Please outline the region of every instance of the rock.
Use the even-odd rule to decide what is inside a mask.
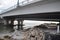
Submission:
[[[5,40],[1,38],[0,38],[0,40]]]
[[[37,27],[33,27],[35,28],[32,28],[24,32],[24,36],[23,40],[44,40],[45,36],[44,32],[38,28]]]
[[[11,40],[11,37],[7,35],[5,37],[4,35],[4,40]]]

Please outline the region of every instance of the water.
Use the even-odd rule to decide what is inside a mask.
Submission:
[[[12,37],[13,39],[17,40],[21,40],[23,37],[23,32],[21,31],[19,31],[15,28],[13,32],[10,31],[13,30],[4,26],[1,26],[0,29],[0,38],[2,38],[7,35]]]

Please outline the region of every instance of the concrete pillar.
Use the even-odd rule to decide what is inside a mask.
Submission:
[[[5,24],[8,28],[9,22],[9,20],[5,20]]]
[[[10,26],[13,30],[14,24],[14,20],[11,20]]]
[[[20,21],[21,25],[21,30],[23,30],[23,20]]]
[[[7,20],[4,20],[4,25],[7,25],[8,21],[7,23]]]
[[[18,31],[20,28],[20,20],[18,20]]]
[[[59,24],[57,27],[57,33],[59,33]]]
[[[18,30],[23,30],[23,20],[19,19],[21,20],[17,20],[18,22]]]
[[[9,20],[5,19],[4,20],[4,24],[7,29],[9,28]]]
[[[57,33],[59,33],[60,27],[60,20],[58,25],[57,23]]]

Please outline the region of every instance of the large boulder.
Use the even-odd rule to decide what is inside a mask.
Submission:
[[[45,35],[43,31],[36,27],[32,28],[24,32],[24,36],[23,40],[44,40],[45,39]]]

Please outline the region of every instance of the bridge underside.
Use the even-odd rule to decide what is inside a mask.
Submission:
[[[13,26],[17,26],[13,24],[14,20],[17,20],[18,22],[17,27],[18,25],[18,29],[21,29],[19,28],[23,29],[23,21],[26,20],[31,20],[44,21],[56,21],[60,23],[60,12],[49,12],[45,13],[39,13],[31,14],[19,15],[7,16],[3,17],[6,21],[6,25],[11,26],[9,27],[13,28]],[[9,25],[9,21],[10,19],[11,23]],[[59,23],[59,25],[60,25],[60,24]]]
[[[19,15],[7,16],[3,17],[3,18],[8,20],[13,19],[17,19],[30,20],[34,20],[47,21],[60,21],[60,12],[48,12],[46,13],[39,13],[31,14]]]

